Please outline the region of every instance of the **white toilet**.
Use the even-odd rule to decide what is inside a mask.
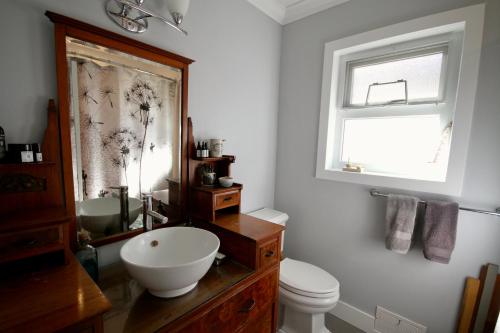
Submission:
[[[331,332],[324,326],[324,317],[325,313],[333,309],[339,300],[339,282],[330,274],[324,270],[311,264],[287,258],[280,263],[280,284],[279,288],[280,296],[280,302],[284,307],[282,324],[278,331],[280,333],[326,333]],[[248,214],[257,218],[278,224],[285,225],[289,217],[287,214],[270,209],[265,208]],[[283,249],[284,233],[282,239],[282,251]]]

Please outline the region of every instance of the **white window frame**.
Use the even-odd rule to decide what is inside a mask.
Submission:
[[[407,55],[414,55],[412,56],[432,54],[428,51],[434,51],[443,50],[444,56],[439,90],[439,97],[435,100],[421,100],[410,102],[407,105],[428,104],[433,104],[437,102],[444,102],[456,89],[456,85],[451,87],[447,83],[456,81],[455,69],[458,70],[462,35],[461,33],[455,33],[410,42],[357,53],[343,56],[340,61],[340,68],[344,69],[339,78],[339,90],[343,87],[344,92],[340,91],[338,95],[339,99],[338,107],[345,109],[391,106],[395,106],[399,104],[373,104],[368,106],[353,104],[345,104],[349,101],[352,90],[352,72],[353,68],[360,64],[376,64],[378,59],[383,59],[387,61],[391,59],[398,60]],[[448,60],[449,54],[453,58],[450,64]]]
[[[356,183],[361,184],[459,196],[461,194],[476,91],[482,40],[485,4],[479,4],[408,21],[330,42],[325,45],[320,118],[319,127],[316,172],[317,178]],[[342,171],[339,161],[339,149],[342,130],[342,113],[348,112],[352,115],[365,114],[368,108],[379,114],[401,114],[401,108],[405,109],[404,114],[434,114],[438,111],[448,113],[453,120],[453,132],[451,140],[449,161],[445,180],[433,180],[413,179],[401,176],[371,172],[355,173]],[[372,106],[359,108],[351,106],[346,108],[343,103],[345,97],[346,63],[358,59],[387,54],[387,48],[394,48],[395,53],[410,49],[412,45],[423,45],[422,41],[432,44],[437,43],[448,43],[449,48],[445,66],[448,71],[441,102],[436,103],[412,103],[408,105]]]
[[[342,154],[342,137],[344,133],[343,125],[345,120],[358,118],[395,117],[426,115],[440,115],[443,130],[453,119],[453,114],[457,85],[463,36],[462,32],[455,32],[442,35],[425,38],[369,50],[345,55],[339,58],[339,76],[335,120],[335,128],[332,165],[334,169],[340,170],[348,162],[341,158]],[[373,59],[400,57],[404,54],[425,54],[425,51],[443,49],[447,49],[441,72],[440,95],[437,100],[417,101],[406,104],[391,104],[362,106],[347,104],[350,98],[350,79],[352,64],[361,62],[366,63]],[[371,165],[363,165],[369,172],[384,174],[384,170]]]

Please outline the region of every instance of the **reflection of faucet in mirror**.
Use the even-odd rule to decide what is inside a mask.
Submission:
[[[162,225],[168,222],[168,218],[154,211],[152,205],[152,193],[143,193],[142,197],[143,205],[143,223],[144,231],[151,231],[153,228],[153,219],[158,219]]]
[[[121,231],[124,232],[129,230],[129,209],[128,190],[128,186],[120,186],[118,187],[111,187],[111,189],[115,190],[119,190],[120,208],[120,221]]]

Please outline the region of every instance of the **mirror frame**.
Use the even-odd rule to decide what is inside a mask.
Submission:
[[[73,250],[77,247],[76,212],[73,179],[71,141],[70,128],[70,101],[69,78],[66,49],[66,38],[70,37],[96,44],[155,62],[180,69],[182,74],[181,115],[181,194],[180,198],[181,220],[185,219],[187,215],[188,192],[188,87],[189,65],[195,61],[184,57],[95,26],[55,13],[48,11],[44,14],[55,24],[55,51],[57,86],[59,105],[59,131],[61,147],[61,174],[63,182],[64,199],[66,208],[71,218],[68,236]],[[110,236],[90,242],[95,246],[99,246],[115,242],[132,237],[144,231],[139,229]],[[179,223],[174,222],[163,227],[173,226]]]

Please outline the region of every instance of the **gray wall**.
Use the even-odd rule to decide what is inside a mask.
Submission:
[[[151,22],[149,31],[140,36],[126,33],[109,20],[104,11],[105,0],[17,0],[3,2],[0,14],[0,40],[2,47],[0,54],[0,125],[5,129],[9,143],[39,141],[42,137],[46,122],[46,107],[47,99],[56,95],[53,25],[44,15],[45,10],[51,10],[159,47],[196,60],[190,69],[189,114],[193,119],[195,135],[201,138],[218,137],[227,139],[225,153],[237,155],[237,161],[233,168],[233,176],[244,185],[242,208],[246,211],[273,205],[274,193],[280,52],[282,27],[244,0],[193,0],[184,24],[189,33],[187,38],[158,22]],[[167,15],[163,0],[149,0],[145,3],[151,8],[159,8]]]
[[[405,257],[385,250],[383,236],[384,199],[370,198],[367,186],[314,179],[324,44],[333,40],[406,20],[477,3],[470,0],[352,0],[347,3],[285,26],[283,33],[280,86],[280,109],[278,119],[278,150],[275,203],[276,208],[286,212],[291,216],[287,229],[285,248],[287,255],[319,265],[337,277],[341,285],[341,300],[372,314],[377,303],[427,326],[430,333],[445,333],[454,331],[465,276],[477,276],[481,265],[489,262],[500,263],[500,219],[483,215],[461,212],[459,219],[457,245],[450,265],[444,265],[428,261],[422,256],[420,243]],[[485,41],[482,56],[479,82],[463,197],[458,199],[464,204],[491,209],[500,204],[500,100],[500,37],[500,0],[488,0]]]

